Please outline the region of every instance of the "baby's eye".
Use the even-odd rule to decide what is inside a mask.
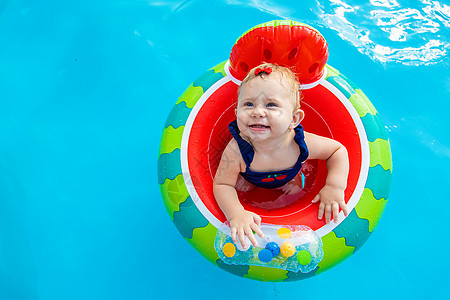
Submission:
[[[274,103],[271,102],[266,105],[268,107],[274,107],[278,106]]]
[[[253,103],[249,102],[245,102],[243,105],[243,106],[248,107],[252,107],[253,105]]]

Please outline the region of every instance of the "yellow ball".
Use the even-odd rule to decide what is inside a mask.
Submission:
[[[290,229],[282,227],[283,228],[279,228],[277,231],[278,236],[279,236],[284,239],[286,239],[290,238],[292,233]]]
[[[281,244],[280,248],[280,252],[286,257],[290,257],[294,255],[296,251],[295,248],[292,243],[288,242],[285,242]]]
[[[233,257],[235,255],[236,251],[236,247],[231,243],[226,243],[223,248],[223,252],[226,257]]]

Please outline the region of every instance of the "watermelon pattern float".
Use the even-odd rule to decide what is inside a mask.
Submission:
[[[244,33],[233,46],[229,60],[221,63],[206,72],[192,83],[176,102],[166,122],[161,141],[158,162],[158,181],[164,203],[168,213],[181,235],[210,262],[231,273],[248,278],[265,281],[289,281],[305,279],[321,273],[343,261],[361,248],[379,222],[387,201],[391,183],[392,165],[390,146],[385,126],[373,105],[358,87],[333,67],[327,65],[328,47],[324,38],[317,30],[307,25],[292,21],[272,21],[257,26]],[[234,109],[237,98],[237,87],[250,69],[264,61],[290,67],[297,75],[302,85],[304,118],[302,124],[306,131],[334,139],[342,143],[348,150],[350,166],[345,198],[350,214],[345,219],[342,213],[337,224],[317,219],[318,205],[310,202],[324,185],[327,172],[324,161],[307,160],[302,167],[304,182],[302,191],[295,195],[281,195],[279,191],[256,188],[250,191],[239,193],[239,197],[245,208],[261,215],[263,223],[284,228],[291,226],[306,226],[318,236],[322,253],[312,269],[306,268],[307,272],[284,269],[271,262],[264,264],[265,256],[250,258],[258,263],[248,265],[225,262],[224,253],[232,253],[229,243],[221,244],[215,241],[226,221],[213,196],[212,183],[223,150],[231,138],[227,125],[235,118]],[[303,247],[297,261],[301,264],[311,258]],[[216,249],[217,245],[227,245],[226,249]]]

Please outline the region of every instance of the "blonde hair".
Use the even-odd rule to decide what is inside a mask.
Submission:
[[[255,67],[249,71],[247,75],[241,83],[238,89],[238,98],[241,91],[244,86],[250,81],[255,78],[259,76],[263,77],[275,73],[280,75],[280,84],[283,84],[282,81],[285,78],[293,95],[293,101],[294,111],[300,108],[300,104],[302,96],[300,89],[300,83],[297,78],[295,74],[289,68],[270,63],[264,63]],[[261,68],[266,68],[268,67],[272,68],[272,72],[269,74],[262,72],[256,75],[255,74],[256,69]]]

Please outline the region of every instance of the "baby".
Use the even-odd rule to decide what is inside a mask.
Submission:
[[[239,87],[236,114],[237,119],[228,126],[233,137],[224,150],[213,184],[214,194],[219,206],[230,223],[232,239],[237,244],[238,238],[242,246],[246,249],[245,235],[255,247],[258,243],[253,235],[253,230],[262,238],[263,234],[260,228],[261,217],[254,213],[243,208],[237,196],[236,185],[241,176],[251,184],[265,188],[279,188],[294,183],[304,161],[308,158],[325,160],[328,172],[325,185],[314,199],[313,203],[320,201],[318,218],[322,219],[324,215],[328,224],[333,216],[334,223],[338,221],[339,206],[343,211],[344,215],[348,216],[348,210],[344,201],[344,191],[346,187],[349,166],[346,148],[337,141],[305,132],[300,123],[304,117],[304,113],[300,108],[300,85],[296,77],[289,68],[271,64],[263,64],[250,71]]]

